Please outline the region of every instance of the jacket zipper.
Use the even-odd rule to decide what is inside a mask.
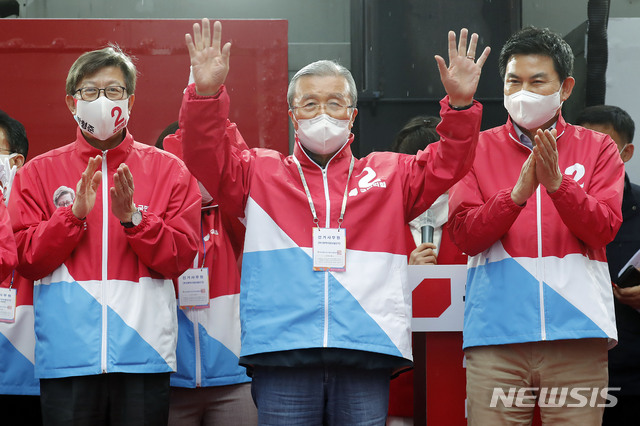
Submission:
[[[328,336],[329,306],[329,272],[325,270],[324,295],[324,324],[323,347],[328,347]],[[322,168],[323,183],[325,196],[326,208],[326,212],[325,227],[330,229],[330,201],[327,177],[327,167]]]
[[[196,387],[201,387],[201,351],[199,337],[199,330],[200,310],[194,310],[194,319],[193,317],[194,330],[195,358],[196,356],[195,365],[195,375]]]
[[[200,310],[196,309],[188,309],[188,317],[192,320],[193,324],[194,339],[195,359],[195,383],[196,387],[201,387],[201,351],[199,337],[199,332]],[[194,259],[193,267],[198,269],[198,259],[199,255],[197,253]]]
[[[538,249],[537,270],[539,284],[541,331],[541,340],[547,340],[546,331],[546,322],[544,298],[544,284],[545,274],[544,261],[542,255],[542,217],[541,196],[540,187],[539,185],[536,191],[537,210],[536,214]],[[556,136],[556,141],[563,135],[564,131],[557,135]]]
[[[108,214],[109,210],[108,205],[108,180],[107,157],[107,151],[103,151],[102,154],[102,239],[102,274],[101,279],[102,315],[102,330],[101,353],[101,367],[102,373],[107,373],[107,306],[108,306],[106,289],[108,273],[107,269],[108,263]]]
[[[541,207],[541,200],[540,185],[536,189],[536,222],[537,244],[536,273],[536,278],[538,279],[539,287],[539,300],[540,320],[541,340],[546,340],[546,335],[544,295],[544,288],[543,284],[544,278],[543,274],[544,268],[542,256],[541,214],[542,216]],[[523,146],[532,151],[532,149],[523,144],[509,132],[508,135],[513,141]],[[556,140],[563,134],[557,135]]]
[[[536,210],[537,208],[536,216],[537,244],[536,274],[538,279],[539,285],[540,309],[541,333],[541,339],[546,340],[545,310],[544,299],[544,264],[542,254],[542,250],[541,207],[541,199],[540,186],[538,186],[536,190]]]
[[[323,168],[314,161],[314,160],[310,158],[308,154],[302,150],[305,156],[314,164],[321,169],[323,180],[323,184],[326,206],[326,212],[325,227],[330,229],[330,201],[327,177],[327,169],[332,160],[337,156],[339,152],[337,153],[331,158],[327,162]],[[329,310],[329,271],[324,271],[324,320],[323,343],[323,347],[328,347],[328,332]]]

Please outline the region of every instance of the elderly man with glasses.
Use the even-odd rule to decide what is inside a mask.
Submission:
[[[35,371],[40,380],[43,422],[50,425],[167,424],[169,403],[169,373],[176,370],[177,321],[175,292],[172,281],[190,267],[196,253],[201,198],[197,183],[182,163],[169,154],[135,141],[126,126],[135,97],[136,70],[130,58],[115,46],[82,54],[72,66],[67,77],[66,105],[78,124],[76,141],[32,159],[16,176],[9,205],[20,261],[17,271],[36,282],[34,290],[35,330],[36,334]],[[56,190],[76,188],[72,202],[56,204]],[[163,174],[163,180],[156,179],[159,172]]]
[[[314,425],[384,425],[386,416],[390,375],[412,365],[410,325],[411,316],[410,293],[406,283],[405,226],[467,172],[472,161],[480,127],[481,106],[473,100],[482,67],[488,55],[488,48],[475,60],[478,35],[472,35],[467,49],[467,30],[462,30],[458,47],[455,33],[449,32],[449,67],[441,57],[436,58],[447,96],[441,103],[442,124],[438,128],[443,140],[415,156],[392,153],[374,153],[359,160],[352,155],[350,146],[354,138],[350,131],[357,114],[357,90],[349,70],[331,61],[317,61],[303,68],[293,77],[288,90],[289,115],[297,135],[293,155],[287,157],[267,149],[238,149],[234,142],[236,126],[228,122],[229,94],[223,84],[229,69],[230,44],[221,45],[221,23],[215,22],[212,37],[210,23],[205,19],[186,37],[195,84],[189,86],[184,95],[180,117],[186,165],[222,207],[246,223],[241,290],[242,362],[253,375],[252,389],[261,424]]]

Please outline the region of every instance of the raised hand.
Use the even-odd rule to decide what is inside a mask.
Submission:
[[[219,21],[214,22],[213,35],[211,37],[210,22],[205,17],[202,21],[202,28],[197,22],[193,26],[193,37],[189,34],[185,34],[185,41],[189,52],[191,64],[191,69],[196,87],[196,92],[201,95],[207,96],[215,95],[225,80],[229,70],[229,62],[231,43],[227,42],[221,49],[221,42],[222,26]]]
[[[562,181],[562,174],[559,168],[557,146],[555,137],[557,133],[556,128],[550,131],[538,129],[534,137],[535,145],[533,148],[533,153],[536,159],[536,175],[539,183],[545,187],[549,193],[553,193],[559,188]]]
[[[476,55],[475,57],[478,38],[477,34],[473,33],[467,50],[467,42],[468,30],[464,28],[460,31],[460,41],[456,49],[456,35],[454,31],[449,31],[448,36],[448,45],[449,65],[448,68],[444,60],[441,56],[437,55],[435,57],[439,70],[442,83],[449,97],[449,102],[452,106],[459,107],[470,105],[476,92],[482,68],[490,52],[490,47],[486,47],[476,62]]]
[[[134,186],[133,177],[127,165],[123,163],[119,165],[118,169],[114,175],[114,182],[113,187],[110,188],[110,195],[112,203],[111,208],[113,214],[122,222],[126,223],[131,221],[132,214],[136,211],[136,207],[133,201]]]
[[[84,219],[92,209],[95,203],[97,187],[100,185],[102,178],[102,173],[99,169],[102,161],[102,155],[97,155],[97,156],[89,159],[87,166],[76,186],[76,192],[74,201],[72,207],[73,214],[79,219]]]

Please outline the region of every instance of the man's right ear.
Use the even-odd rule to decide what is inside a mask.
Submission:
[[[15,165],[17,168],[18,169],[22,167],[23,164],[24,166],[25,160],[25,159],[23,155],[21,154],[17,154],[16,156],[12,158],[13,163],[12,166]]]
[[[634,153],[634,146],[632,143],[628,143],[621,153],[621,158],[625,163],[631,159]]]
[[[73,115],[75,115],[76,111],[76,102],[75,98],[69,95],[66,95],[65,100],[66,103],[68,108]]]

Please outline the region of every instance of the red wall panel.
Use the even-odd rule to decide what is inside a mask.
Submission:
[[[71,65],[82,53],[104,47],[110,42],[118,44],[127,53],[137,58],[135,62],[139,72],[135,103],[130,117],[129,128],[136,140],[152,145],[165,127],[177,119],[183,90],[187,84],[189,72],[189,59],[183,35],[192,31],[193,20],[133,20],[1,19],[0,24],[0,108],[25,125],[30,143],[29,158],[74,140],[76,124],[64,101],[66,76]],[[223,41],[232,41],[230,69],[226,84],[232,99],[231,120],[236,122],[249,146],[273,148],[288,155],[288,124],[286,94],[288,79],[287,20],[223,20]]]

